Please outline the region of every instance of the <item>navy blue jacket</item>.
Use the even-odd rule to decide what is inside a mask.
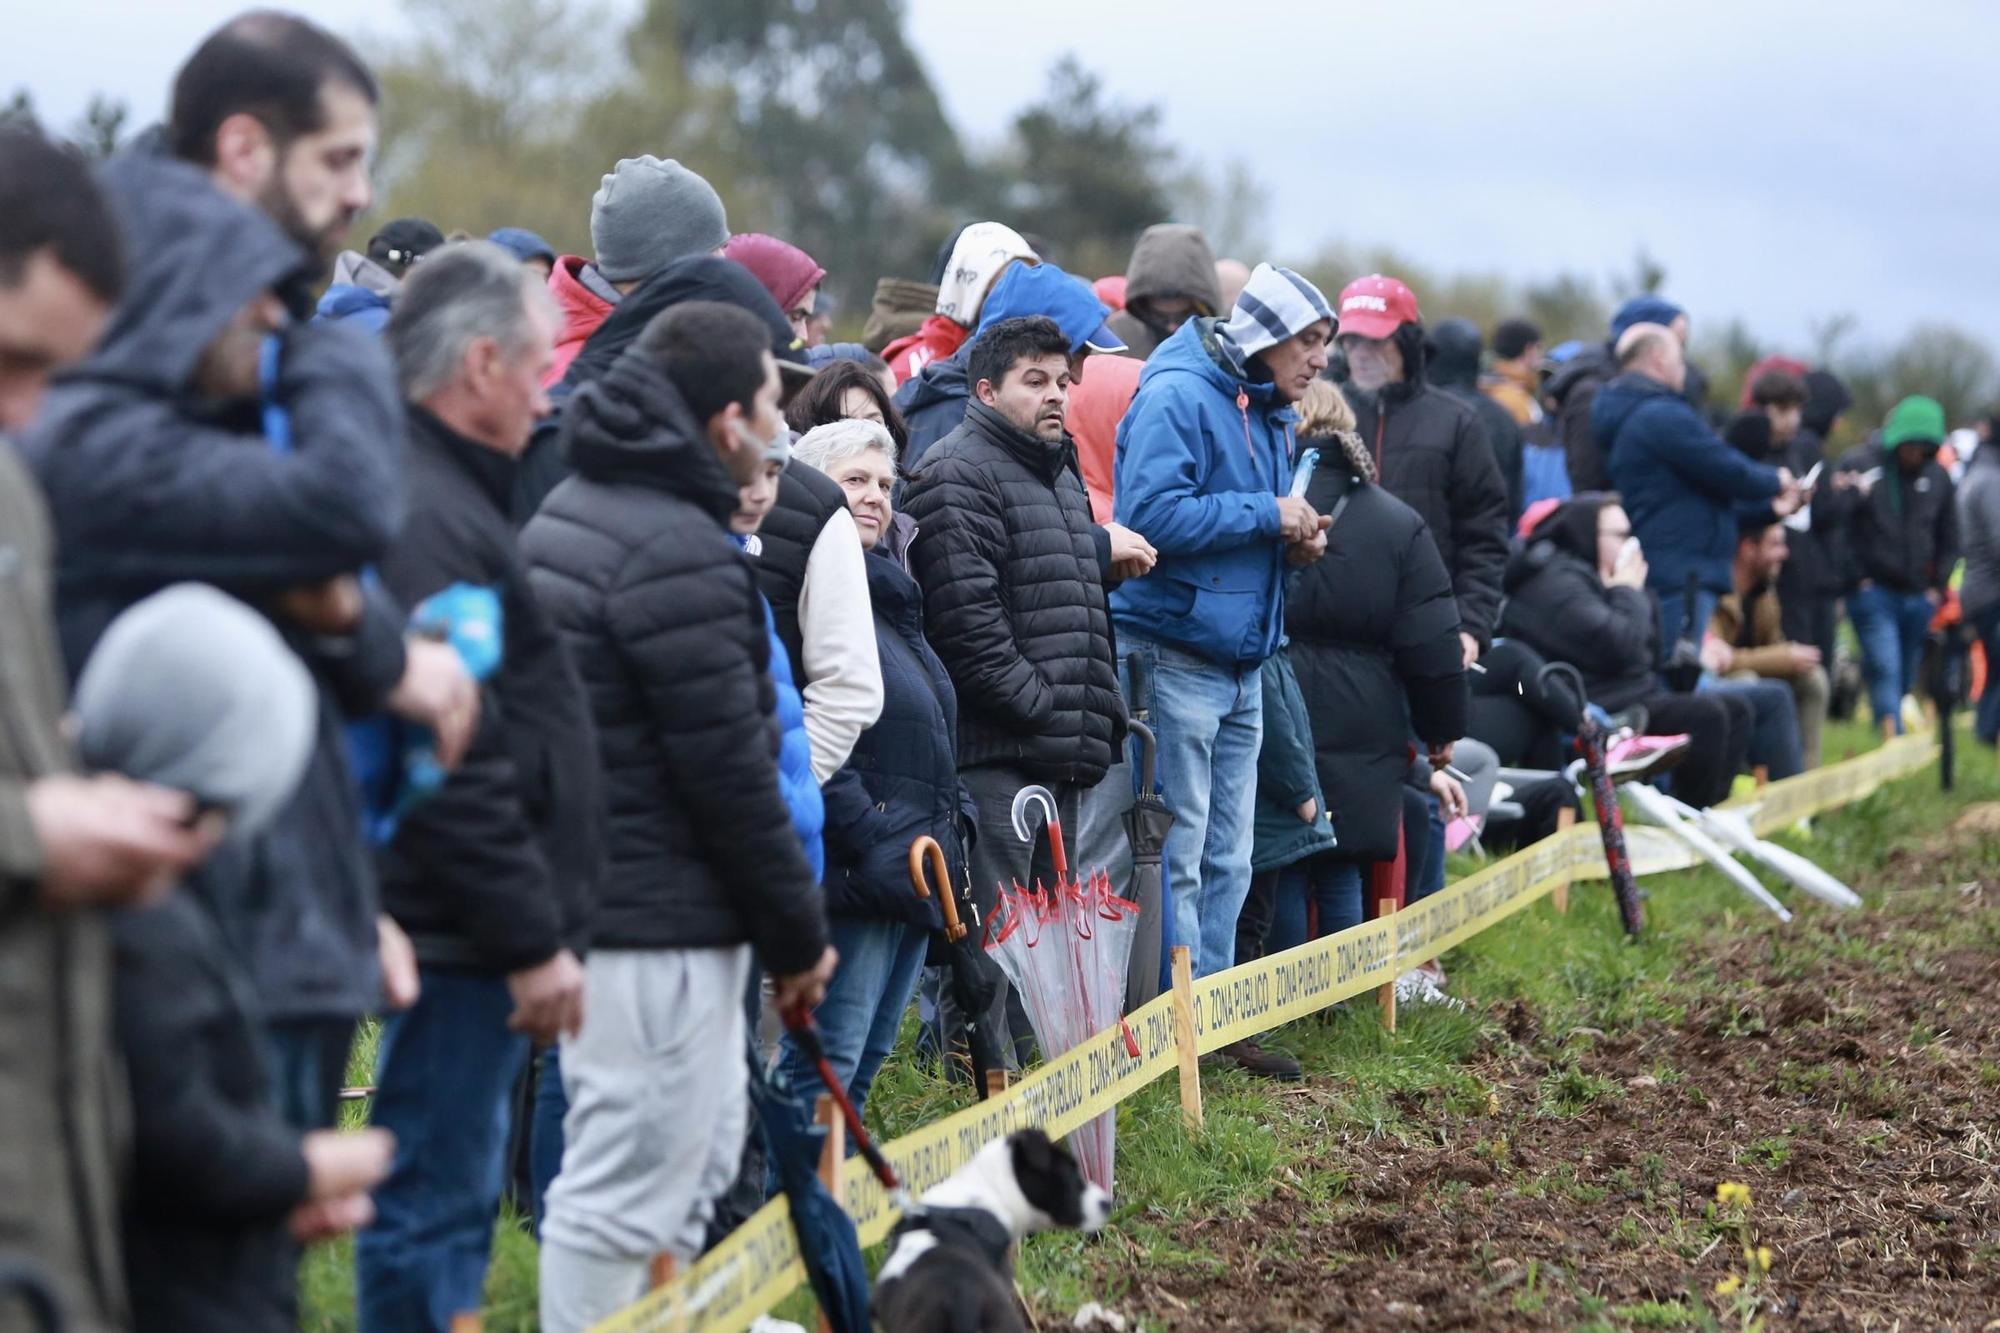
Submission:
[[[956,759],[957,701],[949,675],[923,635],[922,588],[880,544],[865,560],[884,687],[883,710],[877,722],[862,734],[849,761],[825,786],[828,912],[833,915],[907,921],[935,930],[942,922],[934,899],[919,899],[911,883],[906,862],[912,841],[925,835],[938,839],[954,868],[961,863],[960,817],[964,806]]]
[[[1611,482],[1622,499],[1649,566],[1648,586],[1661,595],[1684,593],[1688,574],[1696,574],[1702,588],[1720,593],[1732,592],[1738,502],[1768,501],[1781,491],[1777,470],[1752,462],[1718,436],[1688,401],[1660,382],[1636,373],[1624,373],[1603,387],[1591,409],[1594,437],[1609,456]]]
[[[1217,359],[1210,320],[1191,320],[1158,347],[1146,365],[1135,400],[1118,428],[1115,520],[1149,540],[1160,556],[1148,577],[1123,584],[1110,597],[1115,624],[1147,637],[1174,644],[1222,666],[1256,666],[1275,652],[1281,639],[1286,563],[1276,499],[1290,482],[1295,414],[1271,384],[1243,381]]]
[[[930,447],[962,425],[971,396],[966,367],[967,347],[948,358],[930,363],[898,390],[894,400],[907,428],[907,441],[900,459],[905,476],[914,472]]]

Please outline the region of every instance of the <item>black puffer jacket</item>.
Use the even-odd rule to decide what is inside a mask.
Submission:
[[[552,492],[521,537],[534,591],[567,643],[584,682],[595,720],[607,809],[606,868],[591,922],[590,945],[602,949],[708,948],[755,942],[764,966],[777,975],[803,970],[817,960],[827,941],[824,899],[779,788],[779,729],[764,608],[750,564],[726,528],[739,491],[679,393],[658,366],[635,348],[569,400],[563,444],[576,473]]]
[[[1306,496],[1318,513],[1338,515],[1329,531],[1327,556],[1302,571],[1286,600],[1289,656],[1310,717],[1318,771],[1342,860],[1367,861],[1393,858],[1402,806],[1401,778],[1409,766],[1411,735],[1433,745],[1456,740],[1467,728],[1468,692],[1457,633],[1460,619],[1444,567],[1421,517],[1396,497],[1330,462],[1317,469]]]
[[[906,867],[910,845],[921,835],[938,839],[957,875],[962,858],[960,830],[965,798],[958,780],[956,755],[957,703],[949,675],[923,634],[922,589],[887,547],[888,537],[865,559],[884,688],[881,718],[861,736],[849,761],[825,786],[828,910],[834,915],[907,921],[933,930],[942,923],[935,901],[916,896]]]
[[[1829,502],[1845,534],[1849,558],[1849,591],[1865,580],[1904,594],[1945,589],[1960,556],[1954,486],[1949,473],[1931,455],[1914,474],[1900,474],[1894,449],[1864,444],[1840,460],[1839,471],[1854,474],[1881,468],[1881,475],[1865,496],[1859,489],[1835,490],[1823,486],[1814,511]]]
[[[807,683],[799,607],[808,561],[828,521],[847,508],[844,490],[823,473],[803,464],[791,464],[781,473],[775,503],[758,529],[759,553],[754,562],[759,587],[769,602],[779,637],[788,651],[796,680],[802,690]]]
[[[1117,688],[1108,604],[1100,570],[1099,540],[1070,441],[1052,445],[1020,430],[987,406],[973,402],[961,427],[936,445],[908,486],[902,505],[921,530],[911,550],[912,569],[923,589],[927,631],[958,692],[960,765],[1012,764],[1043,780],[1093,785],[1105,775],[1125,734],[1125,715]]]
[[[1655,667],[1659,629],[1657,603],[1646,589],[1605,585],[1584,550],[1595,551],[1600,494],[1567,502],[1535,528],[1534,539],[1511,558],[1507,572],[1507,604],[1500,631],[1510,639],[1518,639],[1550,662],[1568,662],[1581,672],[1589,700],[1611,711],[1623,710],[1658,690]]]
[[[1546,385],[1546,395],[1556,403],[1556,442],[1563,447],[1573,494],[1606,490],[1610,484],[1608,459],[1591,430],[1591,415],[1597,392],[1618,373],[1610,347],[1602,344],[1589,344],[1552,374]]]
[[[410,409],[411,522],[379,570],[384,584],[410,608],[455,583],[489,588],[501,598],[503,650],[498,670],[488,682],[478,732],[464,760],[440,790],[406,813],[380,859],[384,905],[411,936],[422,961],[510,972],[544,962],[563,947],[582,948],[589,901],[597,878],[602,834],[594,726],[582,686],[561,640],[530,589],[507,509],[515,469],[511,458],[459,435],[429,412]]]
[[[134,267],[128,291],[96,353],[53,391],[24,450],[38,474],[57,528],[57,617],[67,664],[74,678],[109,623],[128,606],[178,581],[211,583],[255,606],[286,587],[352,574],[382,557],[402,524],[404,419],[387,355],[377,337],[336,323],[293,326],[283,336],[270,406],[289,423],[290,451],[273,449],[256,401],[204,408],[192,388],[201,353],[254,295],[288,287],[304,257],[267,217],[223,195],[199,169],[142,151],[130,151],[105,166],[102,179],[120,219]],[[252,970],[263,1019],[354,1018],[377,1004],[377,886],[342,736],[345,718],[378,709],[403,673],[403,613],[386,594],[371,594],[358,632],[332,640],[278,626],[315,675],[322,696],[317,745],[299,789],[271,826],[247,844],[226,847],[190,877]]]
[[[1429,334],[1427,372],[1436,386],[1474,408],[1508,490],[1510,526],[1523,510],[1523,444],[1521,428],[1507,409],[1478,389],[1482,340],[1478,328],[1466,319],[1443,319]]]
[[[1450,578],[1463,629],[1484,647],[1490,643],[1499,611],[1501,581],[1508,552],[1510,496],[1474,407],[1430,385],[1423,369],[1423,335],[1418,325],[1404,325],[1396,335],[1409,377],[1374,394],[1349,390],[1360,437],[1376,461],[1382,488],[1414,509],[1429,529]]]
[[[125,1222],[126,1268],[137,1331],[169,1333],[190,1329],[251,1333],[296,1326],[297,1252],[285,1229],[289,1211],[307,1199],[309,1180],[300,1134],[273,1109],[254,1001],[222,935],[194,895],[178,890],[157,906],[115,914],[117,1034],[129,1074],[134,1112],[132,1183]]]

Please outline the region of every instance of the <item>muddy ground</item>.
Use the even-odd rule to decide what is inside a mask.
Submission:
[[[1355,1133],[1329,1143],[1313,1167],[1345,1181],[1339,1192],[1285,1188],[1244,1216],[1202,1222],[1181,1239],[1222,1262],[1161,1267],[1134,1257],[1111,1265],[1125,1292],[1117,1307],[1170,1329],[1745,1327],[1812,1330],[1981,1328],[2000,1315],[2000,878],[1965,880],[1967,841],[2000,837],[1975,816],[1929,848],[1896,855],[1856,887],[1890,890],[1883,906],[1850,916],[1814,912],[1781,935],[1725,936],[1661,997],[1658,1014],[1622,1031],[1545,1031],[1526,1009],[1497,1006],[1471,1071],[1492,1089],[1484,1107],[1441,1093],[1408,1099],[1399,1136]],[[1748,1186],[1749,1207],[1715,1205],[1721,1182]],[[1744,1242],[1769,1249],[1770,1272],[1755,1281]],[[1310,1082],[1297,1097],[1338,1097],[1338,1079]],[[1731,1279],[1751,1281],[1735,1294],[1715,1292]]]

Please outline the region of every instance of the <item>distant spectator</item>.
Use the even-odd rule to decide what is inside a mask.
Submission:
[[[1126,350],[1106,320],[1110,312],[1084,282],[1051,264],[1013,264],[1004,271],[984,299],[977,325],[980,333],[1010,319],[1039,316],[1053,319],[1069,340],[1071,349],[1070,380],[1086,375],[1086,356]],[[930,361],[895,397],[909,430],[909,447],[901,463],[906,472],[916,472],[930,447],[961,424],[974,395],[968,376],[969,344],[941,360]]]
[[[1220,309],[1232,310],[1251,275],[1251,267],[1242,261],[1231,258],[1220,258],[1215,264]]]
[[[1912,395],[1894,405],[1876,443],[1864,444],[1841,460],[1832,502],[1843,517],[1855,576],[1847,596],[1848,612],[1860,642],[1870,702],[1878,727],[1901,734],[1903,697],[1915,688],[1916,671],[1933,614],[1942,603],[1959,554],[1954,488],[1950,477],[1935,459],[1947,430],[1943,407],[1933,398]]]
[[[1186,224],[1162,223],[1147,228],[1136,244],[1126,271],[1125,304],[1109,321],[1111,329],[1126,346],[1125,354],[1144,361],[1190,317],[1225,315],[1232,307],[1222,304],[1214,255],[1200,229]]]
[[[1660,604],[1664,642],[1657,645],[1664,656],[1686,622],[1700,632],[1709,623],[1717,598],[1733,589],[1737,503],[1772,503],[1781,515],[1796,508],[1801,498],[1790,470],[1753,463],[1720,439],[1680,393],[1687,369],[1679,339],[1662,324],[1639,323],[1624,331],[1617,346],[1620,375],[1595,396],[1591,425],[1649,561],[1649,584]],[[1691,616],[1687,599],[1690,576],[1696,591]]]
[[[1501,578],[1507,556],[1509,492],[1474,404],[1449,395],[1430,383],[1425,366],[1424,331],[1415,293],[1394,278],[1373,275],[1351,282],[1341,295],[1339,344],[1347,356],[1357,432],[1376,463],[1381,487],[1413,507],[1429,528],[1452,579],[1464,658],[1469,666],[1490,644],[1499,607]]]
[[[863,420],[884,426],[898,452],[907,440],[907,429],[882,380],[865,361],[834,359],[821,369],[790,402],[786,410],[787,424],[801,436],[822,425],[844,420]]]
[[[935,309],[917,332],[889,343],[881,350],[900,386],[909,383],[927,366],[957,354],[981,323],[987,298],[1003,275],[1018,263],[1032,266],[1040,261],[1028,240],[1001,222],[976,222],[961,229],[949,244],[948,253],[940,256]],[[914,459],[905,459],[904,467],[914,466]]]
[[[1786,640],[1783,633],[1778,576],[1788,557],[1787,529],[1773,514],[1751,512],[1740,521],[1732,592],[1720,598],[1707,632],[1715,641],[1715,670],[1728,677],[1779,680],[1793,691],[1804,767],[1818,767],[1821,755],[1821,737],[1829,700],[1829,681],[1818,647]]]
[[[1965,568],[1960,594],[1966,622],[1973,627],[1983,647],[1986,670],[1985,683],[1975,722],[1976,736],[1990,746],[2000,740],[2000,411],[1989,412],[1980,424],[1982,442],[1970,460],[1957,492],[1957,522],[1963,545]]]
[[[556,261],[549,284],[565,317],[545,386],[560,382],[584,345],[629,293],[679,259],[721,253],[731,237],[721,197],[705,179],[675,160],[644,156],[620,159],[592,198],[590,227],[595,259],[564,255]]]
[[[1508,411],[1519,429],[1527,431],[1541,423],[1544,417],[1540,402],[1541,389],[1542,337],[1540,329],[1528,319],[1515,318],[1502,321],[1494,327],[1491,343],[1493,362],[1479,382],[1480,390]]]
[[[545,282],[551,275],[558,255],[553,247],[537,233],[521,227],[503,227],[491,232],[486,239],[504,248],[520,262],[538,272]]]
[[[446,242],[438,227],[420,218],[400,218],[387,224],[369,240],[366,255],[344,250],[335,262],[332,282],[318,304],[317,317],[324,320],[349,322],[378,334],[388,323],[392,302],[410,268]]]
[[[801,346],[805,346],[820,287],[827,271],[801,249],[777,238],[755,233],[739,233],[732,236],[723,251],[723,256],[748,268],[779,305]]]
[[[1807,496],[1807,505],[1788,523],[1786,556],[1776,583],[1786,640],[1816,646],[1829,669],[1834,661],[1844,546],[1837,505],[1815,503],[1817,496]],[[1787,468],[1801,480],[1823,465],[1826,457],[1823,435],[1805,425],[1802,416],[1811,396],[1801,364],[1767,357],[1753,366],[1745,390],[1747,405],[1726,427],[1725,438],[1753,461]],[[1818,493],[1831,493],[1832,477],[1821,475]]]
[[[1503,634],[1522,641],[1549,662],[1567,662],[1581,672],[1588,701],[1614,713],[1640,706],[1647,714],[1649,732],[1690,736],[1689,757],[1675,771],[1675,792],[1692,805],[1707,806],[1724,800],[1747,760],[1754,711],[1746,699],[1709,693],[1678,694],[1665,691],[1658,682],[1660,618],[1654,598],[1647,591],[1647,559],[1616,496],[1590,492],[1563,503],[1535,527],[1528,543],[1509,560]]]
[[[1434,385],[1474,407],[1509,493],[1508,523],[1510,528],[1523,509],[1523,445],[1521,429],[1509,411],[1478,388],[1483,341],[1477,326],[1467,319],[1446,319],[1431,330],[1427,338],[1428,372]]]

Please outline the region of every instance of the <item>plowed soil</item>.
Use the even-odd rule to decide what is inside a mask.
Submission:
[[[1969,841],[2000,837],[1973,816],[1931,847],[1894,856],[1856,887],[1889,891],[1863,914],[1809,913],[1784,931],[1714,936],[1662,1001],[1661,1015],[1625,1031],[1544,1031],[1525,1009],[1496,1006],[1471,1071],[1492,1088],[1484,1108],[1439,1095],[1407,1103],[1401,1131],[1330,1140],[1312,1167],[1346,1181],[1337,1194],[1284,1188],[1245,1216],[1202,1222],[1182,1239],[1221,1264],[1122,1268],[1123,1310],[1170,1329],[1707,1327],[1829,1330],[1983,1328],[2000,1314],[2000,892],[2000,879],[1963,881]],[[1722,1182],[1748,1186],[1748,1206],[1715,1203]],[[1338,1097],[1335,1078],[1312,1081],[1297,1096]],[[1759,1275],[1745,1248],[1769,1247],[1770,1271]]]

